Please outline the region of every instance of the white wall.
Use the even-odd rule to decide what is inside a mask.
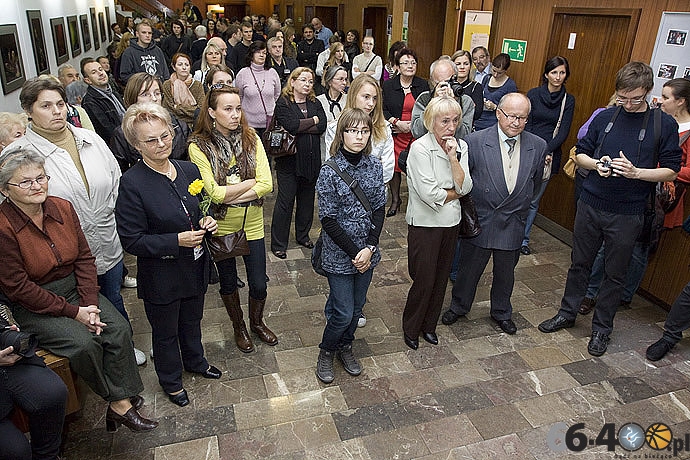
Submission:
[[[91,50],[84,52],[82,42],[81,44],[82,52],[76,58],[72,58],[69,43],[69,37],[67,38],[70,58],[68,62],[78,69],[80,60],[86,57],[93,57],[104,55],[108,42],[104,40],[99,50],[95,50],[93,40],[93,27],[99,27],[92,24],[88,8],[95,7],[97,17],[99,12],[105,12],[105,6],[109,7],[111,23],[115,22],[114,0],[0,0],[0,25],[15,24],[18,30],[21,53],[26,79],[37,76],[28,24],[26,10],[40,10],[44,35],[51,73],[56,75],[58,66],[56,60],[50,23],[50,19],[58,17],[66,18],[68,16],[86,14],[89,21],[91,36]],[[5,95],[0,90],[0,111],[20,112],[19,96],[21,89]],[[65,19],[65,29],[67,24]]]

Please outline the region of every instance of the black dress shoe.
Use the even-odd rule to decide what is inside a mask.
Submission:
[[[139,395],[135,395],[135,396],[130,397],[130,401],[133,407],[138,411],[144,404],[144,399],[143,397]]]
[[[588,345],[588,351],[590,355],[597,357],[602,355],[606,352],[609,339],[608,335],[600,332],[594,331]]]
[[[663,358],[663,357],[676,345],[668,341],[662,338],[656,342],[648,347],[646,351],[646,356],[648,360],[653,361],[657,361]]]
[[[134,432],[140,432],[149,431],[155,429],[160,424],[156,421],[147,419],[141,416],[133,406],[123,415],[118,415],[109,405],[106,414],[106,427],[108,432],[115,432],[120,425],[124,425]]]
[[[272,251],[275,256],[280,259],[284,259],[288,256],[287,255],[285,251],[275,250],[273,251]]]
[[[305,242],[299,242],[300,245],[308,249],[313,249],[314,245],[312,241],[308,240]]]
[[[398,208],[396,207],[390,207],[386,214],[386,217],[392,217],[396,215],[398,211]]]
[[[242,288],[245,287],[245,283],[238,277],[236,279],[236,285],[238,288]]]
[[[520,253],[524,255],[530,255],[531,253],[531,249],[526,245],[522,245],[520,249]]]
[[[208,369],[207,370],[203,372],[199,372],[198,374],[205,378],[210,379],[218,379],[222,376],[222,372],[214,366],[210,365]]]
[[[456,322],[462,315],[460,315],[454,312],[450,309],[448,309],[442,316],[441,320],[444,325],[450,325]]]
[[[172,395],[173,394],[168,394],[168,397],[171,402],[181,407],[183,407],[189,404],[190,403],[187,392],[183,389],[180,393]]]
[[[542,332],[546,333],[550,333],[555,332],[561,329],[574,327],[575,320],[569,320],[557,313],[553,318],[548,319],[539,324],[538,329]]]
[[[438,337],[436,333],[432,332],[423,332],[422,335],[423,339],[429,343],[433,345],[438,345]]]
[[[498,325],[501,329],[504,332],[510,335],[514,335],[517,331],[517,328],[515,324],[512,320],[512,319],[503,320],[499,320],[492,318]]]
[[[419,342],[418,339],[413,339],[404,334],[404,340],[406,345],[410,348],[414,350],[417,350],[419,346]]]

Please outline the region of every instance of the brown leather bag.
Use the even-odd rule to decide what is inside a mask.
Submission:
[[[248,206],[245,210],[242,226],[238,231],[222,236],[213,236],[208,241],[208,247],[212,258],[214,262],[219,262],[234,257],[248,255],[250,252],[244,228]]]

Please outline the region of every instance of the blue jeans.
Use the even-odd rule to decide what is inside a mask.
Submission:
[[[122,259],[118,263],[105,273],[97,276],[97,280],[100,287],[100,293],[110,301],[113,305],[122,315],[129,323],[129,318],[125,308],[123,299],[120,293],[123,277],[124,264]]]
[[[630,302],[633,296],[637,290],[644,276],[648,262],[649,248],[647,244],[637,242],[633,248],[632,257],[629,264],[625,280],[624,288],[621,300],[623,302]],[[603,243],[598,252],[592,269],[586,294],[586,297],[593,299],[597,297],[604,275],[604,246]]]
[[[533,197],[530,205],[526,221],[524,237],[522,242],[522,246],[526,246],[529,244],[530,238],[529,238],[532,226],[536,217],[538,211],[540,200],[544,193],[549,182],[547,179],[547,181],[543,181]]]
[[[249,287],[249,294],[252,299],[262,300],[267,297],[266,272],[266,256],[264,238],[248,241],[250,250],[250,254],[246,256],[242,256],[244,261],[247,274],[247,280]],[[237,288],[237,268],[235,258],[231,258],[215,263],[218,269],[220,285],[220,295],[226,295],[234,293]]]
[[[361,312],[366,300],[366,296],[372,277],[373,269],[369,269],[364,273],[360,273],[344,275],[327,273],[330,291],[325,307],[325,314],[327,321],[320,348],[329,351],[335,351],[354,341],[354,335]]]

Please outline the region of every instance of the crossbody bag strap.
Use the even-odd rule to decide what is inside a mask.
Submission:
[[[371,213],[373,211],[370,203],[363,191],[358,181],[353,179],[346,171],[341,170],[336,161],[331,158],[324,162],[323,165],[327,166],[334,170],[344,182],[348,185],[350,189],[361,203],[367,212]]]
[[[370,66],[373,62],[377,56],[375,55],[374,55],[362,72],[367,72]]]
[[[251,68],[249,69],[252,75],[259,94],[260,95],[260,99],[265,113],[266,117],[268,117],[268,115],[266,107],[263,98],[262,93],[257,80],[252,69]]]
[[[684,135],[679,138],[679,146],[682,146],[685,141],[690,137],[690,130],[687,130]]]
[[[556,137],[559,131],[561,125],[567,98],[567,93],[564,93],[564,96],[561,105],[559,117],[555,128],[553,132],[552,138]]]

